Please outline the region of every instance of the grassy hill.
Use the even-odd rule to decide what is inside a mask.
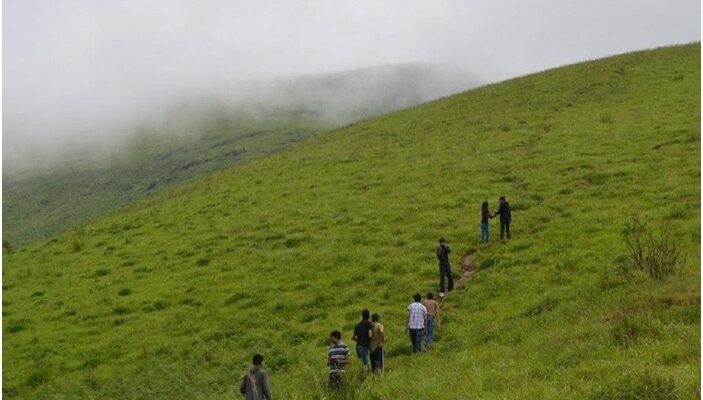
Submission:
[[[3,180],[3,239],[13,246],[23,245],[87,222],[175,183],[183,182],[230,166],[281,150],[291,144],[354,121],[411,106],[473,86],[468,77],[448,68],[430,64],[398,64],[327,74],[295,77],[253,84],[242,88],[237,101],[206,99],[187,106],[176,107],[177,112],[156,128],[141,129],[139,133],[107,152],[90,143],[78,143],[58,161],[47,155],[48,161],[35,160],[31,167],[24,165],[11,150],[4,149],[9,161],[5,162]]]
[[[700,394],[700,44],[633,53],[561,68],[481,88],[380,118],[370,119],[290,147],[284,151],[164,191],[74,231],[5,255],[3,264],[3,397],[30,399],[79,398],[148,398],[215,399],[236,398],[239,379],[254,351],[264,353],[275,398],[297,399],[324,398],[328,331],[340,328],[347,344],[362,307],[380,313],[387,329],[386,375],[353,385],[349,397],[363,399],[523,399],[693,399]],[[437,272],[434,250],[438,236],[444,236],[452,247],[455,273],[462,253],[474,252],[478,270],[468,285],[450,295],[444,305],[444,322],[432,351],[413,356],[403,326],[405,308],[414,292],[436,290]],[[629,261],[621,232],[634,213],[655,227],[667,220],[689,259],[680,272],[663,281],[618,273]],[[507,196],[513,211],[513,240],[498,243],[494,221],[491,246],[478,246],[480,202],[488,198],[494,208],[499,195]]]
[[[225,116],[215,117],[199,125],[187,134],[171,135],[161,132],[147,132],[130,140],[128,145],[111,156],[87,161],[77,158],[43,171],[4,176],[3,181],[3,238],[14,247],[36,241],[92,220],[136,200],[153,194],[173,184],[182,182],[283,149],[291,144],[333,128],[332,122],[281,114],[266,120]],[[91,153],[90,148],[81,151]]]

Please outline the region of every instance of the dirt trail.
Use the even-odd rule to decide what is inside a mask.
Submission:
[[[474,272],[473,261],[472,254],[465,254],[462,259],[462,269],[461,274],[459,278],[455,283],[455,290],[461,287],[469,280],[470,280]]]

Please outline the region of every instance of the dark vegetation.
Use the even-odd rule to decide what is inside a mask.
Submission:
[[[685,247],[677,240],[678,235],[673,234],[671,224],[667,221],[662,223],[659,232],[653,232],[652,228],[642,221],[638,216],[634,216],[631,220],[626,223],[623,235],[630,254],[629,262],[624,264],[624,272],[630,277],[634,271],[647,273],[652,279],[664,280],[676,273],[685,265],[686,261]]]

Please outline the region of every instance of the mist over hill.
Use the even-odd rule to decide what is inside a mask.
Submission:
[[[465,72],[445,66],[426,64],[399,64],[321,75],[308,75],[247,84],[218,92],[192,93],[190,97],[159,105],[153,105],[151,115],[129,123],[117,122],[115,127],[106,127],[92,136],[78,135],[61,145],[46,147],[47,143],[35,145],[11,141],[3,146],[3,233],[6,240],[15,245],[42,238],[88,220],[173,184],[279,150],[312,136],[358,120],[415,105],[473,87],[477,84]]]
[[[215,118],[256,120],[284,115],[325,121],[331,128],[364,118],[397,110],[475,87],[479,82],[464,70],[448,66],[424,63],[407,63],[366,68],[329,74],[298,76],[233,84],[225,82],[218,88],[194,89],[177,97],[142,108],[139,112],[128,114],[116,106],[111,117],[85,116],[87,120],[97,118],[92,129],[86,130],[84,121],[76,121],[75,127],[58,125],[52,129],[65,131],[62,141],[38,141],[12,134],[14,127],[8,125],[3,146],[3,173],[6,179],[29,175],[62,165],[72,165],[87,161],[98,161],[123,153],[136,138],[146,134],[180,138],[197,135],[199,127]]]
[[[409,63],[361,69],[345,72],[320,75],[312,75],[278,80],[273,84],[260,91],[261,96],[253,96],[259,106],[297,112],[312,117],[318,117],[344,123],[405,108],[472,88],[479,83],[464,71],[447,66],[423,63]]]

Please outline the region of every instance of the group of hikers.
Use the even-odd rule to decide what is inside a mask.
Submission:
[[[439,264],[440,279],[439,288],[439,302],[435,300],[433,292],[428,293],[424,302],[418,292],[413,297],[413,302],[408,305],[405,322],[405,329],[409,336],[413,353],[426,351],[431,347],[435,328],[440,328],[440,303],[445,294],[445,290],[452,291],[454,286],[449,259],[451,251],[444,238],[440,238],[436,254]],[[378,313],[370,314],[369,310],[365,309],[361,313],[361,320],[355,327],[352,338],[355,343],[356,354],[362,363],[364,371],[375,373],[384,373],[384,358],[385,330]],[[350,348],[341,340],[342,336],[340,330],[333,330],[330,334],[330,347],[327,354],[327,364],[329,368],[329,376],[328,385],[331,390],[339,390],[343,385],[343,378],[349,359]],[[262,366],[263,356],[256,354],[253,358],[253,367],[243,376],[239,391],[246,396],[246,400],[271,400],[267,374]],[[500,196],[498,210],[490,213],[487,200],[482,203],[481,232],[481,243],[487,243],[489,239],[488,220],[500,215],[501,231],[500,239],[511,238],[510,230],[511,216],[510,207],[504,196]],[[445,277],[447,282],[445,287]]]

